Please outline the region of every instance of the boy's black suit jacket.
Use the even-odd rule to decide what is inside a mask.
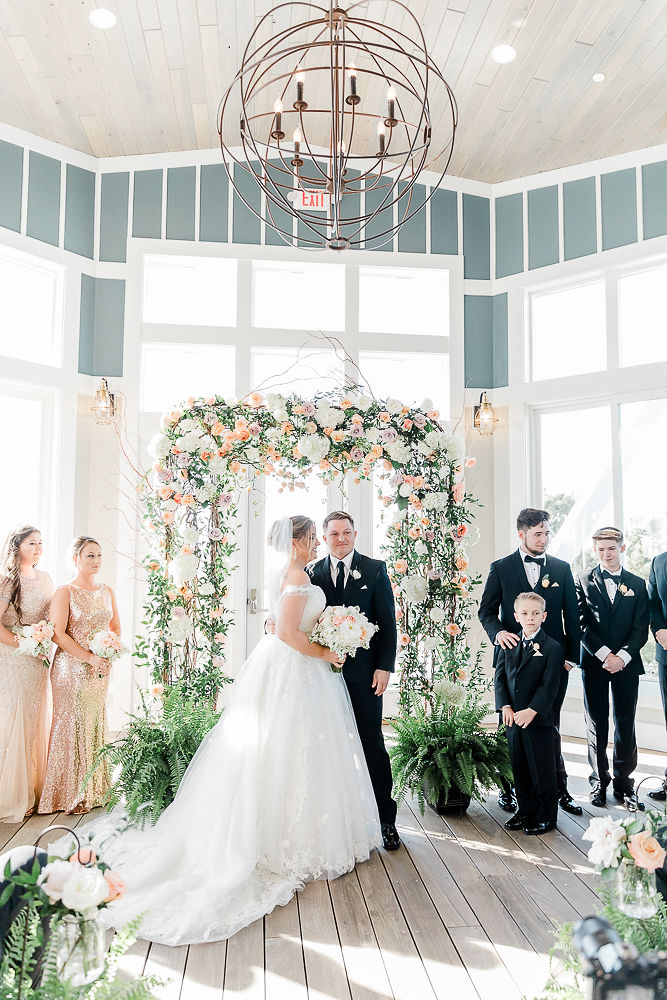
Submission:
[[[623,647],[633,657],[624,669],[637,675],[644,674],[644,669],[640,653],[648,638],[649,618],[649,604],[645,580],[623,569],[613,605],[609,598],[600,567],[596,566],[591,572],[577,580],[577,593],[582,633],[581,669],[603,670],[602,663],[595,654],[603,646],[609,647],[614,654]],[[620,589],[621,585],[627,587],[628,591],[625,595]]]
[[[654,635],[658,630],[667,628],[667,552],[663,552],[653,559],[650,570],[648,588],[650,623],[650,628]],[[659,664],[667,666],[667,651],[656,641],[656,657]]]
[[[342,600],[337,598],[331,572],[330,556],[316,561],[309,569],[312,582],[324,591],[328,606],[340,604],[359,607],[369,620],[380,627],[373,637],[368,650],[359,649],[354,658],[347,657],[343,667],[343,673],[346,681],[352,683],[371,680],[375,669],[394,671],[397,645],[397,635],[394,598],[385,562],[362,555],[355,550]],[[359,579],[353,577],[355,571],[360,574]]]
[[[546,600],[547,617],[541,629],[564,647],[565,659],[574,663],[579,663],[580,637],[579,615],[574,580],[568,562],[546,554],[546,564],[540,568],[540,577],[534,591]],[[495,643],[498,632],[504,630],[519,634],[520,628],[514,616],[514,603],[517,595],[531,590],[520,553],[516,550],[511,554],[492,563],[479,606],[478,616],[491,642]],[[500,646],[495,646],[494,665],[498,660]],[[549,586],[543,586],[546,577]]]
[[[539,650],[524,647],[523,641],[508,650],[501,649],[496,668],[495,679],[496,710],[500,712],[504,705],[510,705],[515,712],[530,707],[538,713],[530,726],[553,726],[555,722],[554,704],[557,700],[565,659],[563,645],[549,637],[542,627],[533,638],[533,642],[538,644]]]

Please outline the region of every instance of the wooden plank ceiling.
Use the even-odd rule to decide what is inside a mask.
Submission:
[[[431,54],[443,71],[459,102],[459,131],[450,173],[491,183],[667,142],[667,0],[408,0],[424,31]],[[0,121],[99,157],[216,147],[216,112],[222,91],[238,67],[248,37],[259,18],[281,0],[0,0]],[[88,13],[93,6],[112,8],[119,22],[105,32],[89,24]],[[517,60],[502,67],[491,60],[491,49],[505,42],[517,48]],[[383,0],[369,0],[368,9],[373,17],[385,17]],[[604,83],[591,82],[596,72],[606,73]],[[395,24],[408,23],[401,12]]]

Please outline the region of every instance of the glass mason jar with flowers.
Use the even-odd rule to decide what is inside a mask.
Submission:
[[[662,867],[667,854],[656,836],[665,818],[654,809],[640,815],[634,814],[623,819],[613,820],[611,816],[597,817],[591,820],[582,838],[592,843],[587,855],[606,882],[613,882],[615,902],[618,910],[628,916],[641,919],[653,916],[657,911],[654,877],[655,871]]]

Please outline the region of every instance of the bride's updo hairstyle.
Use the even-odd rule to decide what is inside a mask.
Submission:
[[[297,541],[307,537],[310,530],[315,524],[313,520],[304,515],[295,515],[288,519],[292,525],[292,537],[293,541]],[[268,536],[268,544],[275,548],[280,538],[280,525],[287,519],[279,519],[273,523]]]
[[[97,539],[93,537],[85,535],[80,535],[73,539],[70,546],[70,553],[73,560],[76,560],[81,554],[84,548],[89,544],[95,544],[99,546],[99,543]]]

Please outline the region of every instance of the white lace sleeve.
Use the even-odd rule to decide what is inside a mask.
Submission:
[[[312,585],[310,584],[303,585],[289,585],[284,587],[280,596],[300,595],[298,596],[308,596]]]

